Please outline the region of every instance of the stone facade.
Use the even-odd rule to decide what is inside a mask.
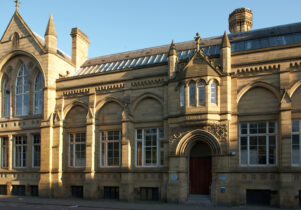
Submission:
[[[274,44],[248,48],[250,40],[268,40],[271,36],[261,30],[221,36],[217,38],[202,39],[197,35],[194,41],[157,47],[138,51],[88,59],[89,39],[79,28],[72,29],[72,57],[68,56],[57,48],[57,36],[51,16],[43,39],[31,30],[16,10],[0,42],[1,113],[0,124],[1,148],[1,159],[0,180],[1,192],[9,194],[38,194],[43,197],[64,197],[77,196],[92,199],[113,197],[123,200],[156,199],[172,202],[186,201],[194,187],[197,191],[203,188],[191,174],[199,172],[191,170],[193,158],[211,160],[207,174],[210,198],[213,202],[239,206],[252,200],[252,193],[268,192],[270,205],[287,206],[298,206],[301,187],[301,165],[292,163],[292,122],[301,120],[301,42]],[[17,115],[17,94],[16,81],[23,63],[28,69],[28,101],[24,109],[29,111],[24,115]],[[40,71],[43,75],[43,112],[36,114],[35,75]],[[301,33],[301,24],[289,27],[281,26],[275,34],[277,39],[293,34]],[[34,167],[35,156],[34,137],[40,135],[40,167]],[[21,150],[17,141],[19,136],[26,140]],[[10,93],[4,90],[4,81],[10,81]],[[5,94],[8,94],[9,102],[5,104]],[[243,42],[245,49],[237,48]],[[247,142],[244,148],[244,138]]]

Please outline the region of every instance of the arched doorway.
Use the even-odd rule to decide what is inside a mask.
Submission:
[[[195,141],[194,146],[193,144],[190,151],[189,160],[189,184],[190,194],[209,194],[210,190],[210,186],[212,178],[211,165],[212,159],[211,161],[211,156],[212,152],[210,147],[207,143],[200,141]]]

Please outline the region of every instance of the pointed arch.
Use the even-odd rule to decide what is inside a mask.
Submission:
[[[220,81],[219,80],[215,78],[212,78],[208,80],[207,85],[210,85],[212,82],[216,83],[217,87],[218,86],[220,85]]]
[[[156,121],[158,122],[163,120],[164,114],[164,107],[163,102],[160,97],[156,96],[155,94],[149,93],[145,93],[139,97],[135,100],[132,107],[131,108],[135,122],[145,122]]]
[[[292,98],[292,97],[297,89],[300,87],[301,87],[301,80],[298,81],[291,86],[289,93],[290,98]]]
[[[80,101],[76,101],[72,102],[72,103],[65,106],[63,110],[63,119],[61,120],[65,120],[66,117],[71,109],[76,106],[79,106],[87,110],[89,109],[88,105],[87,105],[84,103]]]
[[[188,156],[191,149],[196,142],[199,141],[203,142],[208,144],[211,150],[213,155],[220,155],[221,153],[221,147],[218,141],[213,135],[206,131],[201,129],[197,129],[190,132],[189,132],[183,136],[177,145],[175,154],[178,156]]]
[[[118,103],[121,107],[124,107],[123,103],[118,99],[114,97],[107,97],[97,103],[95,107],[96,112],[94,113],[97,113],[105,104],[110,102],[114,102]]]
[[[21,50],[14,50],[12,51],[2,58],[0,60],[0,69],[1,69],[0,73],[0,77],[2,77],[4,72],[3,69],[3,68],[8,61],[18,56],[26,56],[30,58],[36,63],[35,67],[36,67],[40,70],[41,70],[43,77],[43,82],[44,80],[46,85],[46,80],[44,68],[43,70],[40,60],[34,55],[28,52]],[[20,62],[22,62],[24,65],[24,61],[23,63],[21,59]]]
[[[273,86],[272,85],[265,82],[260,81],[258,82],[254,82],[247,85],[243,88],[241,89],[237,95],[237,104],[238,104],[244,94],[248,92],[249,90],[253,88],[258,87],[264,88],[272,92],[279,102],[280,102],[281,98],[279,91]]]
[[[131,107],[131,109],[132,111],[136,109],[137,106],[143,99],[148,98],[152,98],[159,102],[163,108],[164,103],[162,98],[159,96],[158,96],[155,94],[148,92],[143,94],[142,94],[135,99]]]

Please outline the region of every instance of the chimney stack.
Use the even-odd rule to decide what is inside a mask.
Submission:
[[[229,31],[232,33],[236,33],[241,32],[248,31],[252,29],[253,21],[253,14],[251,10],[246,8],[241,8],[234,10],[229,16]]]
[[[75,65],[76,69],[78,69],[88,57],[88,49],[90,42],[89,44],[89,39],[87,35],[82,32],[79,28],[73,28],[70,35],[71,35],[72,39],[72,61]]]

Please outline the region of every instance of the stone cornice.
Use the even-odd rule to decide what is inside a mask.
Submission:
[[[68,90],[63,92],[63,95],[68,97],[69,96],[76,96],[85,95],[89,94],[90,90],[89,88],[84,88],[82,89]]]
[[[237,69],[235,75],[239,76],[243,76],[253,74],[264,73],[269,72],[267,73],[276,72],[274,71],[278,72],[280,69],[280,64],[276,64],[272,65],[265,65],[249,67]]]

